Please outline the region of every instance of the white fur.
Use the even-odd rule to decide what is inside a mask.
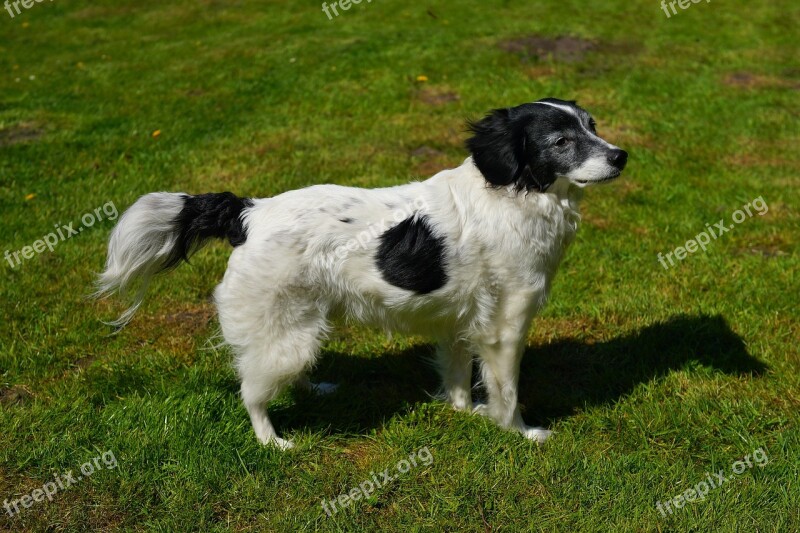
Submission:
[[[145,195],[124,213],[112,232],[108,247],[108,257],[105,270],[98,279],[96,296],[106,296],[116,291],[124,296],[138,284],[133,305],[112,324],[118,326],[128,323],[142,302],[144,295],[152,277],[160,270],[176,242],[176,236],[173,231],[173,222],[182,209],[184,193],[170,193],[160,192]]]
[[[439,344],[437,359],[443,382],[443,397],[458,410],[473,410],[540,443],[550,431],[525,425],[517,403],[520,363],[532,317],[544,306],[557,268],[578,227],[580,188],[562,176],[544,193],[522,193],[512,188],[491,188],[469,157],[460,167],[442,172],[425,181],[395,187],[369,190],[322,184],[255,201],[241,213],[248,238],[233,250],[223,279],[214,293],[224,340],[234,349],[243,400],[259,441],[289,448],[292,442],[279,438],[269,419],[266,404],[292,383],[322,394],[335,390],[331,384],[312,385],[304,375],[313,366],[332,319],[338,315],[385,329],[432,336]],[[176,239],[173,225],[183,203],[181,194],[155,193],[142,197],[122,216],[111,237],[106,273],[101,276],[99,293],[123,292],[141,280],[135,304],[120,320],[127,321],[138,305],[149,278],[162,267]],[[408,216],[425,216],[430,227],[444,242],[447,284],[427,294],[418,294],[386,283],[376,265],[375,256],[382,232]],[[472,407],[471,368],[473,357],[478,356],[489,403]]]
[[[439,364],[443,379],[445,397],[458,409],[471,409],[471,368],[473,353],[480,357],[484,385],[488,391],[488,404],[477,409],[505,428],[514,429],[539,442],[550,432],[525,426],[516,402],[520,363],[531,318],[544,306],[556,269],[577,228],[579,189],[562,177],[545,193],[521,194],[510,189],[490,189],[469,157],[459,168],[441,172],[426,181],[391,188],[368,190],[323,184],[259,200],[243,214],[248,234],[246,242],[233,250],[224,279],[214,292],[223,334],[236,353],[236,366],[242,381],[242,397],[260,441],[288,448],[292,443],[279,438],[267,415],[266,404],[313,366],[332,317],[339,315],[387,329],[433,336],[439,340]],[[422,295],[392,286],[383,280],[373,258],[380,239],[367,237],[370,226],[391,227],[399,216],[395,211],[409,205],[418,206],[438,234],[445,239],[447,283],[441,289]],[[342,216],[353,220],[347,225],[339,221]]]

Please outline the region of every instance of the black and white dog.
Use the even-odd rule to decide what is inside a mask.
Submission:
[[[332,384],[310,384],[305,374],[313,365],[332,318],[338,315],[387,329],[432,336],[438,340],[438,360],[445,399],[457,409],[477,411],[535,441],[544,441],[551,432],[524,424],[517,404],[520,363],[531,319],[544,305],[559,263],[579,224],[578,202],[584,186],[617,178],[627,163],[627,153],[597,136],[592,116],[572,102],[549,98],[497,111],[470,125],[472,135],[466,143],[471,155],[456,169],[442,171],[424,182],[371,190],[322,184],[264,199],[241,199],[228,192],[193,196],[181,193],[151,193],[142,197],[122,215],[110,238],[106,269],[99,279],[99,295],[136,290],[134,305],[120,319],[120,325],[128,321],[140,303],[151,276],[180,264],[211,237],[227,238],[234,248],[226,272],[214,295],[224,339],[235,352],[242,397],[259,441],[289,448],[292,442],[279,438],[268,417],[266,404],[293,382],[322,393],[334,389]],[[479,358],[489,403],[473,406],[471,396],[471,367],[474,354]]]

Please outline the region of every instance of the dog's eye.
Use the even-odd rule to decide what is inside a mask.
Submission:
[[[592,119],[589,123],[590,129],[593,133],[596,133],[596,122],[593,120]]]
[[[568,141],[566,138],[562,137],[555,142],[555,146],[562,147],[566,145]]]

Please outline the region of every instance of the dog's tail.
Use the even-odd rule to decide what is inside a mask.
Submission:
[[[121,327],[128,323],[140,305],[152,277],[158,273],[172,269],[187,259],[212,237],[225,238],[234,246],[242,244],[246,241],[246,231],[242,217],[243,211],[253,205],[252,200],[238,197],[230,192],[204,194],[193,196],[182,193],[157,192],[141,196],[121,217],[109,239],[106,268],[97,281],[96,297],[105,297],[117,292],[124,296],[136,288],[132,306],[111,324]]]

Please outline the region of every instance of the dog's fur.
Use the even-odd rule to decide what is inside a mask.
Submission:
[[[126,322],[138,306],[152,275],[177,265],[211,237],[227,238],[234,247],[226,272],[214,295],[224,340],[234,349],[243,400],[259,441],[288,448],[292,442],[279,438],[267,415],[267,403],[293,382],[327,392],[331,385],[314,386],[306,378],[334,315],[390,329],[432,336],[439,341],[438,360],[445,398],[457,409],[477,411],[535,441],[543,441],[551,432],[524,424],[517,404],[520,361],[532,317],[543,307],[560,260],[579,226],[578,200],[585,185],[617,178],[625,165],[628,154],[598,137],[591,116],[572,102],[546,99],[512,108],[496,110],[470,127],[472,134],[466,145],[472,154],[458,168],[442,171],[428,180],[395,187],[370,190],[322,184],[264,199],[241,199],[229,193],[192,196],[181,193],[146,194],[124,213],[110,237],[107,266],[98,283],[101,296],[138,287],[134,306],[119,320]],[[473,407],[471,396],[471,369],[473,354],[478,356],[489,402]]]

